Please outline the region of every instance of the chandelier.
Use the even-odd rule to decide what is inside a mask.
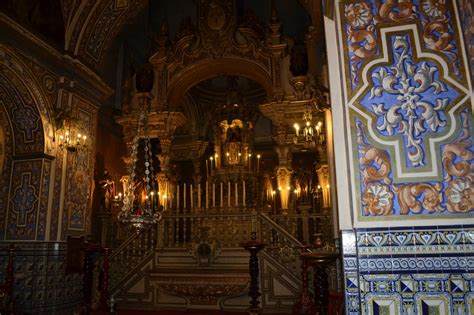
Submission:
[[[323,124],[319,120],[313,128],[313,117],[311,107],[307,106],[303,114],[303,125],[302,129],[298,123],[294,123],[293,127],[294,127],[296,134],[293,140],[296,145],[299,141],[299,138],[303,138],[304,141],[303,144],[305,147],[311,147],[317,144],[322,144],[324,140],[324,136],[322,133],[322,128]]]
[[[132,144],[131,163],[129,177],[129,183],[125,189],[124,194],[120,197],[122,204],[122,208],[118,215],[119,221],[123,223],[128,224],[139,233],[146,228],[158,223],[162,218],[159,199],[153,174],[154,169],[153,164],[150,139],[148,135],[148,113],[145,112],[140,115],[138,125],[137,133],[134,138]],[[138,177],[136,173],[136,165],[138,162],[138,155],[140,140],[140,134],[142,130],[145,135],[144,142],[144,173],[142,178]]]
[[[64,119],[62,128],[59,131],[59,140],[58,144],[60,149],[65,149],[70,152],[75,152],[81,150],[87,149],[87,135],[80,129],[79,125],[76,120],[69,118]]]

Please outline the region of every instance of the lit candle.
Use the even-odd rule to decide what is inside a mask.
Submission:
[[[251,159],[252,155],[250,152],[248,155],[248,170],[250,173],[251,169]]]
[[[234,183],[235,197],[235,207],[238,207],[238,183],[236,182]]]
[[[259,173],[259,167],[261,155],[259,153],[257,156],[257,161],[258,159],[257,164],[257,173]]]
[[[243,189],[243,197],[242,199],[243,207],[247,206],[246,205],[246,192],[245,179],[242,183]]]
[[[210,169],[212,175],[213,167],[213,158],[211,155],[210,160]]]
[[[215,191],[215,183],[212,184],[212,190],[213,188],[212,192],[213,208],[217,207],[216,206],[216,202]]]

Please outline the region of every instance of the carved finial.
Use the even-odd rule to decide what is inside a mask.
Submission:
[[[277,10],[275,4],[273,0],[272,3],[272,9],[271,20],[271,24],[278,24],[280,23]]]
[[[158,38],[158,43],[160,47],[164,47],[168,45],[169,43],[169,28],[167,19],[164,19],[160,27],[160,32]]]
[[[280,35],[281,37],[280,30],[281,24],[278,15],[274,1],[272,1],[272,10],[270,28],[271,32],[270,36],[270,40],[271,44],[275,45],[280,44]]]

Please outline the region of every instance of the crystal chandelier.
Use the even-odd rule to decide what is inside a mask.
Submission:
[[[307,106],[303,114],[303,128],[301,128],[299,124],[295,123],[293,126],[295,130],[296,134],[293,140],[295,144],[297,144],[301,136],[304,141],[303,145],[306,147],[309,146],[313,146],[316,144],[322,144],[324,140],[324,136],[322,133],[322,122],[318,121],[314,128],[313,125],[313,120],[311,107]]]
[[[140,114],[137,133],[134,138],[132,144],[131,164],[129,178],[129,182],[122,197],[122,208],[118,215],[118,219],[123,223],[128,224],[138,233],[148,227],[159,222],[163,218],[160,209],[159,197],[156,191],[156,184],[153,178],[153,164],[150,139],[148,135],[148,112]],[[138,161],[138,154],[141,130],[145,133],[144,144],[144,163],[145,169],[143,178],[137,178],[136,169],[136,165]]]
[[[84,131],[82,133],[76,120],[68,118],[64,119],[62,128],[59,131],[59,142],[58,144],[60,149],[65,149],[70,152],[75,152],[81,150],[87,149],[87,136]]]

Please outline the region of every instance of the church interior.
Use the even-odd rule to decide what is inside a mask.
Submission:
[[[0,314],[408,314],[474,314],[474,148],[472,144],[474,96],[474,4],[469,0],[174,0],[2,0],[0,10]]]

